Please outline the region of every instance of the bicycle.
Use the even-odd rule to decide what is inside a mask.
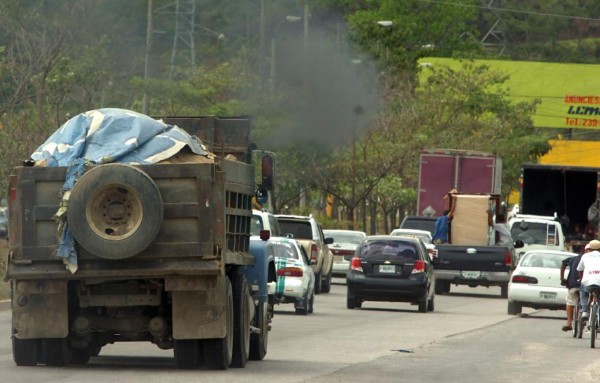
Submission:
[[[600,305],[598,296],[600,289],[600,285],[591,285],[586,288],[590,291],[589,305],[590,309],[589,323],[590,329],[591,348],[595,348],[596,341],[598,334],[600,322]]]

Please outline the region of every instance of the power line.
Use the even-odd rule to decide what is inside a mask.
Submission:
[[[469,8],[487,9],[502,12],[525,14],[537,16],[543,16],[564,18],[577,20],[596,21],[600,21],[600,18],[595,18],[579,16],[575,16],[556,14],[543,12],[527,11],[514,9],[502,8],[490,6],[485,6],[451,2],[438,0],[417,0],[420,2],[439,4],[445,5],[458,6]]]

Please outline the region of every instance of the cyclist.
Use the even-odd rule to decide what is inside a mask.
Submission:
[[[572,330],[572,324],[575,306],[578,302],[578,296],[581,284],[579,278],[579,274],[577,270],[577,267],[583,254],[573,257],[569,257],[563,260],[560,271],[561,284],[567,287],[568,291],[566,299],[566,308],[567,320],[566,324],[562,326],[562,331],[567,331]],[[586,253],[590,251],[590,247],[588,243],[583,251]],[[568,266],[569,270],[567,278],[564,277],[565,271]]]
[[[582,287],[580,290],[580,300],[582,311],[582,318],[585,318],[589,316],[588,311],[588,307],[589,293],[588,286],[595,285],[600,285],[600,241],[596,240],[593,240],[588,243],[590,251],[582,256],[577,268]]]

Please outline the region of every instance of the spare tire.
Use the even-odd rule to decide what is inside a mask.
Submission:
[[[123,164],[107,164],[93,167],[79,178],[72,189],[67,210],[68,225],[77,243],[86,250],[99,257],[107,259],[124,259],[138,254],[150,245],[160,230],[163,218],[163,202],[158,188],[154,182],[146,173],[135,167]]]

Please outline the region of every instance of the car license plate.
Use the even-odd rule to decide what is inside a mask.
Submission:
[[[545,301],[557,302],[557,294],[554,292],[540,292],[540,300]]]
[[[395,265],[379,265],[379,272],[382,273],[395,273]]]
[[[337,263],[343,263],[344,261],[344,260],[343,256],[334,256],[334,262]]]
[[[480,278],[481,274],[481,272],[479,271],[462,271],[461,274],[463,278],[468,279],[476,279]]]

